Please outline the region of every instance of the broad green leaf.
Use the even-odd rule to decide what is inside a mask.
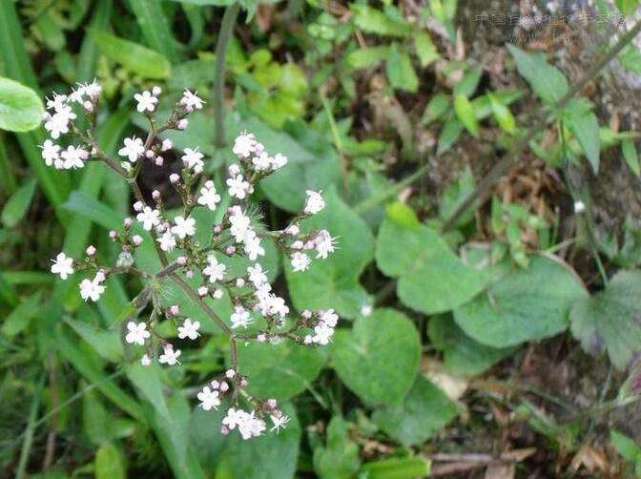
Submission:
[[[527,341],[536,341],[560,333],[569,326],[569,310],[575,302],[588,296],[583,284],[569,267],[557,260],[541,256],[532,259],[528,268],[522,269],[515,267],[511,271],[491,285],[487,290],[472,301],[460,307],[454,311],[455,320],[465,333],[481,343],[490,346],[500,348],[517,345]]]
[[[576,137],[593,169],[594,173],[598,173],[599,165],[600,140],[598,119],[592,111],[590,103],[584,100],[573,99],[564,110],[563,115],[568,127]]]
[[[622,141],[621,146],[623,156],[628,166],[637,177],[641,177],[641,166],[639,162],[638,156],[635,144],[633,140],[626,139]]]
[[[528,82],[534,91],[541,99],[545,104],[552,105],[556,103],[567,93],[569,89],[567,79],[561,71],[548,63],[543,53],[528,53],[512,45],[508,45],[508,49],[514,58],[519,72]]]
[[[326,446],[319,446],[314,449],[314,469],[322,479],[348,479],[354,477],[360,466],[359,450],[357,444],[350,440],[348,433],[349,423],[339,416],[334,416],[329,423],[327,430]]]
[[[145,78],[154,79],[161,79],[169,77],[171,72],[171,66],[168,59],[156,51],[149,49],[138,44],[115,36],[106,32],[95,29],[89,29],[90,33],[101,51],[105,56],[121,65],[132,72],[140,75]]]
[[[424,478],[429,476],[431,471],[431,462],[427,459],[419,457],[407,457],[403,458],[395,458],[385,459],[365,464],[362,468],[363,473],[367,479],[409,479]]]
[[[420,354],[420,340],[414,324],[403,314],[391,309],[379,309],[368,317],[360,317],[355,321],[351,332],[343,329],[337,331],[331,350],[332,365],[345,385],[367,403],[371,405],[400,403],[407,394],[415,380],[419,368]]]
[[[613,277],[604,290],[589,298],[583,298],[574,305],[571,312],[571,330],[574,336],[579,339],[584,349],[589,353],[596,354],[607,351],[611,361],[619,369],[625,369],[633,358],[641,351],[641,325],[639,321],[641,314],[641,271],[621,271]]]
[[[372,259],[374,254],[374,239],[366,223],[339,198],[333,189],[324,194],[326,205],[325,209],[301,225],[305,230],[328,229],[331,235],[336,238],[337,250],[325,260],[314,260],[309,270],[302,272],[293,272],[288,258],[285,259],[286,263],[285,271],[293,304],[299,310],[309,309],[314,310],[334,308],[341,316],[352,318],[358,314],[363,304],[370,304],[368,294],[359,283],[359,276]]]
[[[321,371],[326,359],[324,351],[296,344],[290,341],[286,341],[277,345],[251,342],[245,345],[239,345],[238,355],[239,359],[239,369],[241,373],[251,378],[249,389],[250,394],[263,398],[274,398],[281,401],[286,400],[302,392],[311,384]]]
[[[127,377],[138,389],[141,396],[148,401],[161,418],[171,423],[173,420],[166,402],[163,383],[161,378],[162,370],[158,364],[154,363],[149,366],[143,366],[138,362],[126,366],[126,371]]]
[[[430,318],[428,325],[428,331],[431,343],[435,348],[443,353],[444,367],[453,374],[467,376],[474,376],[484,373],[496,363],[514,352],[514,348],[493,348],[482,344],[467,336],[449,316],[441,315]]]
[[[456,142],[460,136],[464,127],[454,114],[448,118],[440,132],[437,153],[437,155],[441,155],[450,149]]]
[[[440,58],[437,50],[432,41],[430,35],[426,32],[419,32],[414,36],[415,49],[421,65],[424,68]]]
[[[111,443],[104,443],[98,450],[96,454],[95,465],[95,479],[126,479],[126,473],[125,460],[121,451]]]
[[[289,479],[295,476],[299,451],[299,445],[301,437],[301,428],[292,406],[286,405],[282,409],[291,419],[286,428],[278,433],[270,432],[260,437],[245,441],[240,438],[239,434],[235,431],[230,434],[229,443],[224,453],[224,458],[228,463],[233,479]]]
[[[356,26],[366,32],[385,36],[404,37],[411,34],[411,28],[409,24],[402,20],[391,18],[383,12],[367,5],[363,4],[351,4],[350,8],[354,14],[353,19]]]
[[[442,117],[451,107],[451,101],[449,96],[440,92],[432,98],[426,107],[421,120],[422,124],[428,125]]]
[[[480,82],[482,76],[483,70],[480,68],[472,68],[465,72],[463,77],[455,86],[453,92],[453,97],[459,96],[463,96],[469,99],[476,91]]]
[[[392,87],[414,93],[417,91],[419,83],[409,54],[401,50],[397,45],[393,45],[387,58],[386,69],[387,76]]]
[[[221,427],[222,421],[226,414],[227,408],[223,404],[216,410],[205,411],[202,407],[195,407],[192,412],[190,421],[189,430],[190,442],[200,463],[205,470],[215,470],[221,460],[221,456],[227,443],[228,436],[224,436],[221,432]]]
[[[376,67],[381,62],[388,58],[390,51],[389,47],[385,46],[380,46],[378,47],[369,47],[356,50],[349,53],[346,57],[346,63],[352,68],[357,70],[360,69]]]
[[[425,442],[444,427],[458,415],[457,408],[439,388],[423,377],[419,375],[412,388],[401,404],[379,408],[374,412],[373,419],[388,435],[405,446],[419,445]]]
[[[41,123],[44,112],[44,108],[42,102],[37,93],[30,88],[8,78],[0,77],[0,129],[16,132],[24,132],[32,130],[38,127]]]
[[[109,427],[109,423],[110,419],[106,409],[102,403],[97,393],[92,389],[88,389],[84,394],[82,400],[82,408],[83,430],[86,435],[93,444],[98,446],[110,440]]]
[[[479,124],[478,124],[472,103],[468,99],[468,98],[462,95],[456,95],[454,103],[454,108],[457,116],[463,125],[473,137],[478,137],[479,133]]]
[[[451,310],[467,302],[480,292],[484,286],[484,274],[465,265],[450,249],[446,242],[432,229],[417,222],[411,209],[399,203],[390,210],[379,231],[376,250],[376,259],[378,267],[388,276],[399,278],[397,288],[397,293],[402,302],[413,309],[429,314]],[[415,224],[401,223],[398,218],[398,211],[405,211],[415,219]]]
[[[509,134],[513,134],[516,129],[516,121],[514,117],[508,108],[494,95],[490,93],[488,97],[490,101],[494,117],[502,130]]]

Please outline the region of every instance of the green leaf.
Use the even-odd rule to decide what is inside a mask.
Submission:
[[[306,231],[327,228],[332,236],[337,238],[337,250],[325,260],[314,260],[308,271],[293,272],[288,258],[286,261],[285,272],[293,304],[299,310],[335,309],[341,316],[351,318],[358,315],[362,306],[370,303],[367,292],[359,283],[359,278],[363,270],[371,261],[374,255],[374,239],[366,223],[338,197],[333,189],[324,194],[326,205],[324,210],[303,223],[301,227]]]
[[[314,469],[322,479],[348,479],[354,477],[360,466],[359,450],[357,444],[350,440],[348,433],[349,427],[349,423],[339,416],[333,416],[327,428],[327,438],[325,447],[319,446],[314,449]]]
[[[320,372],[325,362],[325,354],[320,350],[296,344],[290,341],[286,341],[277,345],[252,342],[239,346],[238,355],[240,372],[251,378],[248,391],[253,395],[262,398],[274,398],[280,401],[286,400],[304,391],[314,380]]]
[[[468,98],[462,95],[456,95],[454,103],[454,108],[457,116],[463,125],[473,137],[478,137],[479,133],[479,126],[472,103],[468,99]]]
[[[428,325],[428,332],[431,343],[435,348],[443,353],[444,361],[444,366],[451,374],[466,376],[474,376],[482,374],[503,358],[507,357],[514,352],[514,348],[493,348],[479,343],[466,335],[450,316],[440,315],[430,318]]]
[[[418,457],[407,457],[405,458],[394,458],[381,460],[365,464],[362,468],[363,472],[368,479],[412,479],[428,477],[431,471],[431,464],[429,460]]]
[[[65,322],[71,326],[74,331],[90,344],[99,355],[110,362],[117,362],[121,360],[123,356],[123,348],[119,332],[98,327],[88,322],[67,318]]]
[[[386,73],[392,87],[396,89],[404,90],[413,93],[417,91],[419,83],[409,54],[400,50],[395,43],[391,48],[386,65]]]
[[[623,156],[628,166],[637,177],[641,177],[641,166],[639,162],[638,156],[635,144],[633,140],[626,139],[622,141],[621,146]]]
[[[410,208],[397,204],[395,210],[402,209],[414,217],[415,225],[401,223],[398,219],[398,213],[390,210],[380,229],[376,249],[376,262],[382,272],[388,276],[400,278],[397,285],[397,294],[403,303],[418,311],[430,314],[451,310],[470,300],[484,288],[484,274],[467,266],[449,249],[446,242],[432,228],[419,224]]]
[[[393,404],[402,401],[414,382],[419,368],[420,354],[420,340],[414,324],[404,315],[392,309],[379,309],[368,317],[359,317],[354,323],[352,331],[338,330],[331,348],[332,365],[346,386],[368,404]]]
[[[37,316],[42,310],[42,291],[37,291],[27,298],[22,300],[15,309],[14,309],[5,317],[1,328],[0,329],[5,336],[12,338],[27,328],[31,320]]]
[[[509,134],[513,134],[516,130],[516,120],[509,110],[496,96],[490,93],[488,97],[490,101],[494,117],[502,130]]]
[[[564,110],[563,115],[568,127],[576,137],[593,169],[594,173],[598,173],[600,156],[600,140],[598,119],[595,114],[591,111],[591,105],[588,101],[580,99],[573,99]]]
[[[415,47],[416,53],[419,59],[421,67],[425,68],[435,61],[440,58],[437,50],[432,41],[430,35],[426,32],[418,32],[414,37]]]
[[[437,120],[441,118],[450,108],[450,98],[447,94],[439,93],[432,98],[426,107],[426,108],[421,119],[421,124],[428,125]]]
[[[513,269],[494,283],[482,294],[472,301],[460,307],[454,311],[455,320],[465,333],[481,343],[490,346],[499,348],[517,345],[527,341],[534,341],[555,335],[565,330],[568,326],[570,309],[575,302],[588,296],[581,282],[573,271],[559,260],[538,256],[532,259],[527,269]]]
[[[282,408],[291,419],[286,428],[278,433],[271,432],[260,437],[247,441],[242,440],[237,432],[232,433],[228,446],[224,453],[225,459],[228,463],[235,479],[286,479],[293,478],[296,471],[301,435],[301,428],[293,408],[290,406]]]
[[[110,59],[120,64],[124,67],[132,72],[140,75],[145,78],[154,79],[161,79],[169,77],[171,72],[171,66],[168,59],[164,56],[156,51],[149,49],[131,41],[125,40],[100,30],[90,28],[89,32],[103,54]]]
[[[384,407],[374,412],[373,419],[385,433],[405,446],[420,445],[433,436],[458,415],[456,405],[449,400],[445,393],[425,378],[419,375],[411,390],[405,398],[402,404]]]
[[[463,130],[463,125],[453,114],[444,124],[439,136],[437,155],[441,155],[450,149],[456,142],[460,136]]]
[[[641,271],[621,271],[613,277],[604,290],[590,298],[584,298],[575,304],[571,312],[571,329],[574,336],[579,339],[584,349],[589,353],[596,354],[607,351],[611,361],[619,369],[625,369],[636,354],[641,351],[641,325],[638,320],[641,316]]]
[[[163,383],[161,378],[162,370],[158,364],[154,363],[149,366],[143,366],[138,362],[126,366],[126,371],[127,377],[138,389],[140,396],[144,398],[151,404],[158,415],[163,419],[171,423],[173,420],[166,402]]]
[[[349,53],[346,57],[345,61],[350,67],[356,70],[375,67],[384,60],[388,58],[390,51],[389,47],[385,46],[381,46],[377,47],[369,47],[356,50]]]
[[[168,20],[162,7],[162,3],[155,0],[130,0],[130,4],[148,46],[164,55],[171,61],[179,60],[176,50],[176,42],[172,34]]]
[[[44,108],[41,100],[36,92],[30,88],[8,78],[0,77],[0,129],[16,132],[24,132],[32,130],[38,127],[41,123],[44,112]]]
[[[2,222],[6,227],[11,228],[15,226],[21,221],[28,210],[31,204],[36,187],[36,179],[30,179],[15,192],[9,199],[2,210],[1,216]]]
[[[95,479],[126,479],[126,474],[125,462],[123,455],[117,447],[110,443],[104,443],[98,450],[96,454],[95,465]]]
[[[569,90],[567,79],[561,71],[555,67],[547,63],[545,56],[541,53],[528,53],[512,45],[508,45],[508,49],[514,58],[519,72],[528,82],[534,91],[541,99],[545,103],[551,106],[559,101]]]
[[[379,10],[364,4],[351,4],[350,8],[354,14],[353,19],[356,26],[365,32],[377,34],[385,36],[404,37],[410,35],[412,30],[409,24],[397,18],[393,19],[388,16]]]
[[[610,440],[613,445],[621,456],[628,461],[634,462],[641,461],[641,448],[634,440],[619,432],[611,428],[610,433]]]
[[[629,16],[635,12],[639,5],[639,0],[615,0],[616,6],[621,12],[625,16]]]

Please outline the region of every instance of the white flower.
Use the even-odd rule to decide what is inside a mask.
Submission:
[[[234,313],[232,313],[230,317],[231,321],[231,325],[232,329],[236,329],[241,327],[246,328],[252,323],[252,319],[250,317],[250,313],[243,306],[237,305],[234,309]]]
[[[373,307],[369,304],[364,304],[361,308],[360,310],[360,314],[365,317],[367,317],[371,315],[373,311]]]
[[[95,80],[91,83],[85,84],[84,86],[84,90],[87,95],[93,100],[97,99],[101,94],[102,92],[102,88],[100,84]]]
[[[304,214],[312,215],[317,213],[323,210],[325,206],[324,200],[320,193],[310,190],[306,191],[307,198],[304,210]]]
[[[249,439],[253,437],[259,437],[265,431],[266,427],[265,421],[261,419],[255,417],[255,412],[253,411],[250,413],[245,413],[241,421],[238,425],[238,429],[240,433],[242,438],[245,440]]]
[[[53,99],[47,99],[46,104],[47,109],[52,109],[55,111],[59,111],[66,105],[68,98],[66,95],[60,94],[53,92]]]
[[[145,353],[141,358],[140,362],[143,367],[147,367],[151,365],[151,359],[147,353]]]
[[[323,346],[328,345],[334,333],[334,328],[331,327],[323,323],[321,323],[314,328],[314,334],[311,339],[313,343],[319,344]]]
[[[245,237],[247,232],[250,228],[250,218],[242,212],[239,206],[233,206],[227,211],[230,211],[229,220],[231,225],[230,232],[234,238],[238,242],[242,242]]]
[[[335,312],[333,308],[328,310],[323,310],[319,311],[319,320],[331,327],[335,327],[338,323],[339,317]]]
[[[83,160],[88,159],[89,155],[88,151],[87,151],[82,148],[71,145],[67,147],[67,149],[62,151],[60,156],[64,161],[63,167],[66,169],[79,168],[83,168],[85,164]]]
[[[53,115],[47,114],[45,117],[45,122],[44,126],[47,131],[49,131],[53,139],[58,139],[61,134],[65,134],[69,132],[69,123],[76,118],[76,115],[68,105],[62,105]]]
[[[170,344],[166,344],[163,348],[163,353],[159,357],[159,364],[166,364],[172,366],[178,363],[178,359],[182,352],[178,349],[174,350],[173,346]]]
[[[188,90],[187,88],[184,92],[182,97],[179,103],[184,106],[187,111],[192,112],[195,110],[199,110],[203,108],[204,101],[199,97],[195,94]]]
[[[232,150],[234,154],[241,158],[248,158],[256,151],[256,147],[257,143],[254,135],[250,133],[244,132],[235,139],[234,145]]]
[[[272,170],[276,171],[277,170],[285,166],[288,162],[288,158],[282,154],[278,153],[272,159]]]
[[[45,162],[46,166],[51,166],[59,159],[60,145],[54,144],[51,140],[47,139],[41,147],[42,149],[42,157]]]
[[[98,301],[100,297],[104,292],[105,288],[102,284],[104,280],[104,274],[98,272],[93,280],[85,279],[79,285],[81,297],[85,302],[89,299],[94,302]]]
[[[134,163],[143,154],[145,150],[144,145],[142,139],[135,137],[129,138],[124,138],[124,147],[118,151],[119,156],[123,156],[128,158],[129,162]]]
[[[161,146],[161,151],[167,151],[173,148],[173,144],[171,140],[167,138],[163,140]]]
[[[174,225],[171,229],[171,232],[178,236],[180,239],[184,239],[188,236],[193,236],[195,233],[195,221],[192,217],[185,218],[181,216],[178,216],[174,218],[175,227]]]
[[[198,148],[193,149],[187,148],[184,150],[184,154],[181,158],[186,168],[193,169],[194,173],[200,173],[203,171],[204,163],[202,159],[204,155],[198,151]]]
[[[270,418],[274,426],[269,430],[273,432],[278,432],[282,429],[284,429],[291,419],[286,415],[281,413],[280,415],[270,415]]]
[[[266,171],[272,168],[272,158],[265,152],[261,152],[261,154],[256,156],[252,159],[252,163],[256,171]]]
[[[316,259],[326,259],[331,252],[332,254],[335,250],[335,239],[331,237],[331,236],[327,230],[320,230],[316,236],[313,241],[314,247],[317,252]]]
[[[128,332],[125,338],[125,341],[130,344],[137,344],[143,346],[146,339],[150,338],[150,333],[147,329],[147,325],[144,321],[137,324],[133,321],[129,321],[127,324],[127,328]]]
[[[294,252],[291,257],[291,264],[294,272],[304,271],[308,269],[311,263],[311,261],[308,255],[304,253],[300,252]]]
[[[198,400],[201,402],[201,406],[203,410],[208,411],[212,409],[216,410],[221,403],[219,396],[219,391],[213,390],[208,386],[205,386],[197,395]]]
[[[147,231],[151,231],[154,227],[160,224],[160,210],[154,209],[146,205],[141,212],[137,214],[136,218],[139,222],[143,224],[143,228]]]
[[[268,278],[263,270],[261,264],[257,263],[252,266],[248,266],[247,270],[249,277],[250,282],[256,287],[258,287],[267,283],[268,283]]]
[[[223,280],[226,269],[226,266],[223,264],[218,262],[217,258],[211,253],[207,258],[208,265],[203,269],[203,275],[209,277],[209,282],[212,283]]]
[[[244,249],[248,257],[251,261],[255,261],[258,256],[265,256],[265,249],[261,246],[260,239],[253,230],[247,230],[243,240],[244,245]]]
[[[576,201],[574,204],[574,210],[576,214],[579,214],[585,211],[585,204],[581,201]]]
[[[200,189],[200,195],[197,201],[200,205],[206,206],[208,208],[212,211],[214,211],[217,204],[221,201],[221,197],[217,192],[214,183],[210,180],[205,183],[204,187]]]
[[[161,251],[170,252],[176,247],[176,240],[171,230],[167,229],[157,240],[160,244]]]
[[[188,126],[188,120],[185,118],[178,120],[176,127],[180,130],[185,130]]]
[[[134,97],[137,102],[137,111],[141,113],[147,111],[152,112],[155,110],[155,106],[158,102],[158,98],[152,95],[152,93],[146,90],[139,94],[135,94]]]
[[[186,318],[182,325],[178,327],[178,335],[179,339],[183,339],[188,338],[192,340],[197,339],[200,335],[199,331],[200,327],[200,321],[193,321],[189,318]]]
[[[248,195],[251,185],[246,181],[242,175],[238,175],[234,178],[228,178],[226,181],[229,191],[230,196],[235,197],[242,200]]]
[[[234,408],[230,408],[227,412],[226,416],[222,419],[222,424],[230,430],[234,429],[243,421],[244,415],[246,412],[242,410],[237,410]]]
[[[66,256],[65,253],[62,252],[57,255],[51,268],[51,272],[59,275],[62,280],[67,280],[68,276],[74,273],[73,264],[73,259]]]

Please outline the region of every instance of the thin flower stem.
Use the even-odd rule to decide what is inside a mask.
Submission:
[[[233,34],[233,30],[240,10],[240,4],[235,2],[226,8],[219,33],[215,52],[216,58],[214,86],[213,89],[213,99],[215,118],[215,144],[216,148],[222,148],[226,145],[224,119],[225,115],[224,108],[224,95],[225,73],[227,51],[229,42]]]
[[[548,123],[555,117],[547,109],[543,108],[534,115],[533,125],[520,140],[513,146],[504,159],[497,163],[479,183],[474,191],[470,193],[444,224],[443,231],[447,232],[453,228],[464,213],[479,199],[479,204],[484,200],[494,185],[511,167],[519,162],[523,152],[532,140],[547,127]],[[616,44],[559,100],[552,113],[562,110],[575,95],[582,91],[585,86],[597,76],[599,72],[625,48],[641,31],[641,20],[638,20],[632,29],[622,36]]]

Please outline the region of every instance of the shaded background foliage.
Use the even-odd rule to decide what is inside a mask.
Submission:
[[[641,309],[640,167],[637,155],[641,53],[634,41],[571,96],[572,88],[627,30],[633,30],[637,2],[485,2],[452,0],[357,2],[220,0],[5,0],[0,3],[0,131],[1,230],[0,325],[0,467],[6,477],[40,477],[321,478],[508,477],[624,477],[641,471],[641,425],[636,404],[640,393]],[[48,273],[49,259],[61,250],[78,257],[90,242],[109,260],[116,253],[105,234],[131,212],[127,186],[99,164],[65,174],[46,168],[40,156],[42,97],[96,77],[105,87],[98,139],[103,150],[113,153],[126,133],[144,126],[144,119],[129,110],[135,91],[161,84],[168,102],[160,105],[160,115],[185,88],[195,89],[208,101],[205,111],[193,115],[188,131],[168,134],[178,149],[198,145],[208,157],[208,173],[216,173],[232,156],[228,144],[242,130],[252,131],[268,150],[288,155],[289,167],[260,184],[256,206],[269,226],[282,226],[303,204],[305,189],[322,189],[328,208],[309,223],[326,224],[339,241],[337,254],[296,276],[270,247],[265,262],[271,278],[297,309],[335,308],[344,320],[333,344],[325,350],[308,350],[295,345],[248,345],[239,350],[241,372],[251,374],[250,392],[283,400],[293,419],[286,431],[247,442],[218,433],[221,413],[193,407],[196,386],[226,367],[227,344],[187,298],[167,286],[164,299],[200,321],[212,335],[185,352],[182,367],[141,369],[120,339],[120,324],[130,313],[129,301],[136,285],[113,278],[96,309],[81,303],[74,284],[56,282]],[[171,199],[165,179],[176,165],[170,157],[162,169],[145,171],[144,193],[158,189]],[[150,248],[142,248],[136,259],[141,269],[155,271],[159,262]],[[204,231],[216,218],[205,212],[195,216]],[[223,59],[221,45],[227,23],[231,36]],[[486,181],[502,163],[508,166],[492,183]],[[217,312],[228,318],[232,306],[223,302]],[[215,85],[220,66],[226,66],[225,79]]]

